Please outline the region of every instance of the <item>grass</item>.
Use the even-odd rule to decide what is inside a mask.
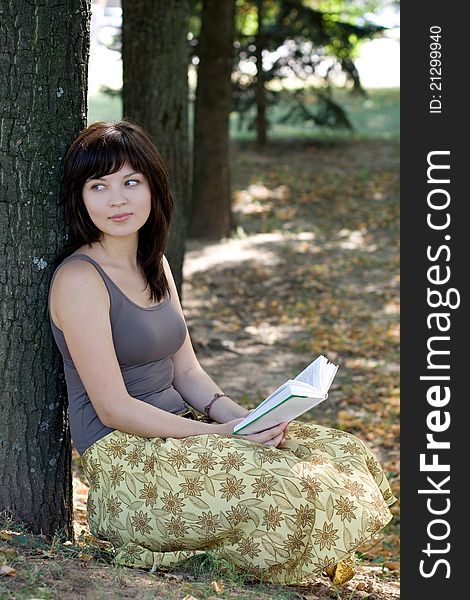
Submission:
[[[130,569],[114,565],[107,560],[96,560],[103,549],[94,541],[85,546],[56,542],[46,543],[41,537],[30,535],[19,523],[0,526],[0,533],[6,538],[5,531],[10,532],[11,538],[8,542],[0,537],[0,600],[76,600],[78,595],[88,600],[136,598],[140,600],[214,600],[218,598],[229,600],[289,600],[318,599],[357,600],[370,597],[366,591],[346,590],[318,581],[308,586],[283,586],[267,583],[252,581],[236,572],[231,564],[212,555],[190,559],[172,571],[151,573],[137,569]],[[373,595],[374,600],[382,596]],[[366,590],[366,584],[359,588]]]
[[[122,101],[120,96],[111,96],[102,92],[98,92],[88,98],[88,123],[92,123],[98,121],[111,121],[120,119],[122,116]]]
[[[73,600],[79,595],[89,599],[128,598],[172,600],[190,599],[207,600],[222,596],[231,600],[292,600],[305,597],[296,590],[267,583],[253,581],[237,572],[232,564],[213,555],[190,559],[172,571],[151,573],[137,569],[130,569],[115,565],[101,542],[94,540],[61,543],[58,536],[48,543],[40,536],[32,536],[21,523],[2,517],[0,521],[0,600]]]
[[[399,88],[369,89],[366,97],[358,96],[353,96],[341,89],[335,90],[334,97],[346,110],[355,129],[353,132],[316,127],[309,125],[283,125],[273,122],[269,131],[269,138],[273,140],[280,140],[288,138],[294,138],[298,140],[343,141],[356,141],[362,139],[372,139],[399,140]],[[99,120],[116,120],[122,117],[122,103],[119,96],[112,96],[99,92],[88,98],[89,105],[88,120],[89,124]],[[231,114],[231,139],[235,141],[251,141],[255,139],[255,133],[251,131],[239,131],[237,126],[238,118],[236,114]],[[271,117],[274,122],[283,113],[283,106],[279,105],[273,109]]]

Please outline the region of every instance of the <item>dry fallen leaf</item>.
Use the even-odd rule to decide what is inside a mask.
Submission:
[[[364,591],[366,587],[366,584],[363,582],[359,582],[356,587],[356,590],[359,591]]]
[[[224,589],[224,585],[223,582],[220,582],[220,583],[214,580],[214,581],[211,582],[210,586],[213,591],[218,594],[221,593],[223,593]]]
[[[82,552],[80,552],[78,556],[82,561],[86,561],[87,562],[93,559],[93,556],[89,554]]]
[[[392,561],[387,561],[383,563],[385,567],[391,570],[400,570],[400,562]]]
[[[13,568],[6,566],[1,566],[0,569],[0,576],[6,575],[9,576],[15,576],[16,574],[16,570]]]

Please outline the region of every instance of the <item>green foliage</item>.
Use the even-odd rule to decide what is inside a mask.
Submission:
[[[263,31],[259,30],[257,4],[256,0],[236,0],[236,38],[234,42],[233,111],[238,114],[239,131],[251,132],[256,126],[256,105],[255,86],[257,77],[262,77],[264,83],[269,117],[280,102],[283,106],[283,115],[277,115],[277,123],[297,127],[300,123],[333,129],[354,131],[354,127],[345,104],[340,105],[331,92],[332,78],[340,73],[345,75],[354,92],[365,95],[354,60],[362,42],[382,34],[384,28],[366,21],[363,14],[376,10],[378,1],[358,0],[351,2],[344,0],[263,0]],[[197,47],[201,24],[202,0],[191,0],[188,40],[190,60],[197,65]],[[97,115],[88,121],[105,119],[107,108],[98,95],[91,109]],[[118,112],[120,90],[102,89],[114,99],[113,113]],[[263,52],[263,68],[261,72],[256,62],[256,51],[260,44]],[[111,49],[119,51],[121,44],[120,31],[113,40]],[[298,92],[286,94],[287,89],[291,90],[294,84]],[[268,126],[274,122],[273,118],[268,118]],[[250,63],[256,67],[247,70]]]
[[[316,99],[314,110],[310,109],[306,103],[305,98],[309,90],[305,89],[296,91],[288,97],[295,102],[291,102],[287,112],[283,116],[279,118],[278,123],[282,124],[289,122],[295,124],[306,122],[306,123],[313,122],[315,125],[329,127],[337,129],[346,129],[353,130],[353,127],[344,110],[340,105],[333,100],[331,89],[324,90],[316,90]]]
[[[240,114],[240,122],[248,131],[255,127],[255,116],[251,110],[256,104],[255,86],[257,78],[262,77],[266,90],[267,108],[272,108],[280,99],[287,82],[291,88],[293,83],[304,92],[293,95],[290,109],[284,114],[283,121],[295,124],[301,121],[331,128],[353,128],[345,110],[334,101],[329,90],[333,76],[343,73],[355,92],[365,94],[353,60],[362,41],[381,34],[385,28],[367,22],[362,15],[362,11],[371,9],[373,3],[362,3],[361,10],[356,6],[341,1],[312,3],[300,0],[270,0],[263,3],[263,28],[259,29],[257,12],[252,3],[247,2],[238,10],[238,39],[235,44],[236,51],[234,77],[234,110]],[[313,113],[304,101],[305,91],[314,92],[318,105]],[[263,52],[263,69],[256,63],[260,44]],[[251,63],[256,65],[256,73],[252,73],[247,67]]]

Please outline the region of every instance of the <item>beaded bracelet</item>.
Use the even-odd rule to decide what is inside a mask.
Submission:
[[[225,397],[230,398],[227,394],[221,393],[215,393],[211,401],[203,408],[205,416],[210,419],[210,410],[215,402],[215,401],[221,397]]]

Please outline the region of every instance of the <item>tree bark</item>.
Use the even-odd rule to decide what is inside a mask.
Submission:
[[[170,3],[165,0],[123,0],[122,56],[123,60],[123,114],[147,130],[168,166],[171,188],[176,205],[169,245],[166,254],[172,268],[178,290],[181,295],[182,274],[189,204],[188,163],[189,146],[188,133],[188,50],[187,39],[189,15],[189,0],[174,0]]]
[[[232,103],[231,75],[233,67],[233,48],[235,5],[235,0],[204,0],[202,12],[201,29],[197,50],[199,59],[195,108],[191,220],[189,228],[189,237],[203,239],[219,239],[228,235],[232,227],[229,169],[229,119]]]
[[[262,54],[264,46],[263,33],[263,28],[264,8],[263,4],[264,0],[257,0],[258,29],[256,39],[256,48],[255,52],[256,60],[257,72],[255,84],[255,92],[257,112],[256,124],[257,140],[258,146],[265,146],[267,142],[266,100],[266,93],[263,75]]]
[[[53,536],[59,529],[71,540],[73,536],[72,515],[71,446],[67,418],[66,391],[61,358],[53,340],[47,310],[47,299],[54,259],[65,238],[64,216],[59,201],[62,157],[70,142],[86,124],[86,96],[90,9],[88,0],[64,0],[58,5],[20,0],[1,0],[0,41],[0,221],[0,509],[23,521],[33,532]]]

